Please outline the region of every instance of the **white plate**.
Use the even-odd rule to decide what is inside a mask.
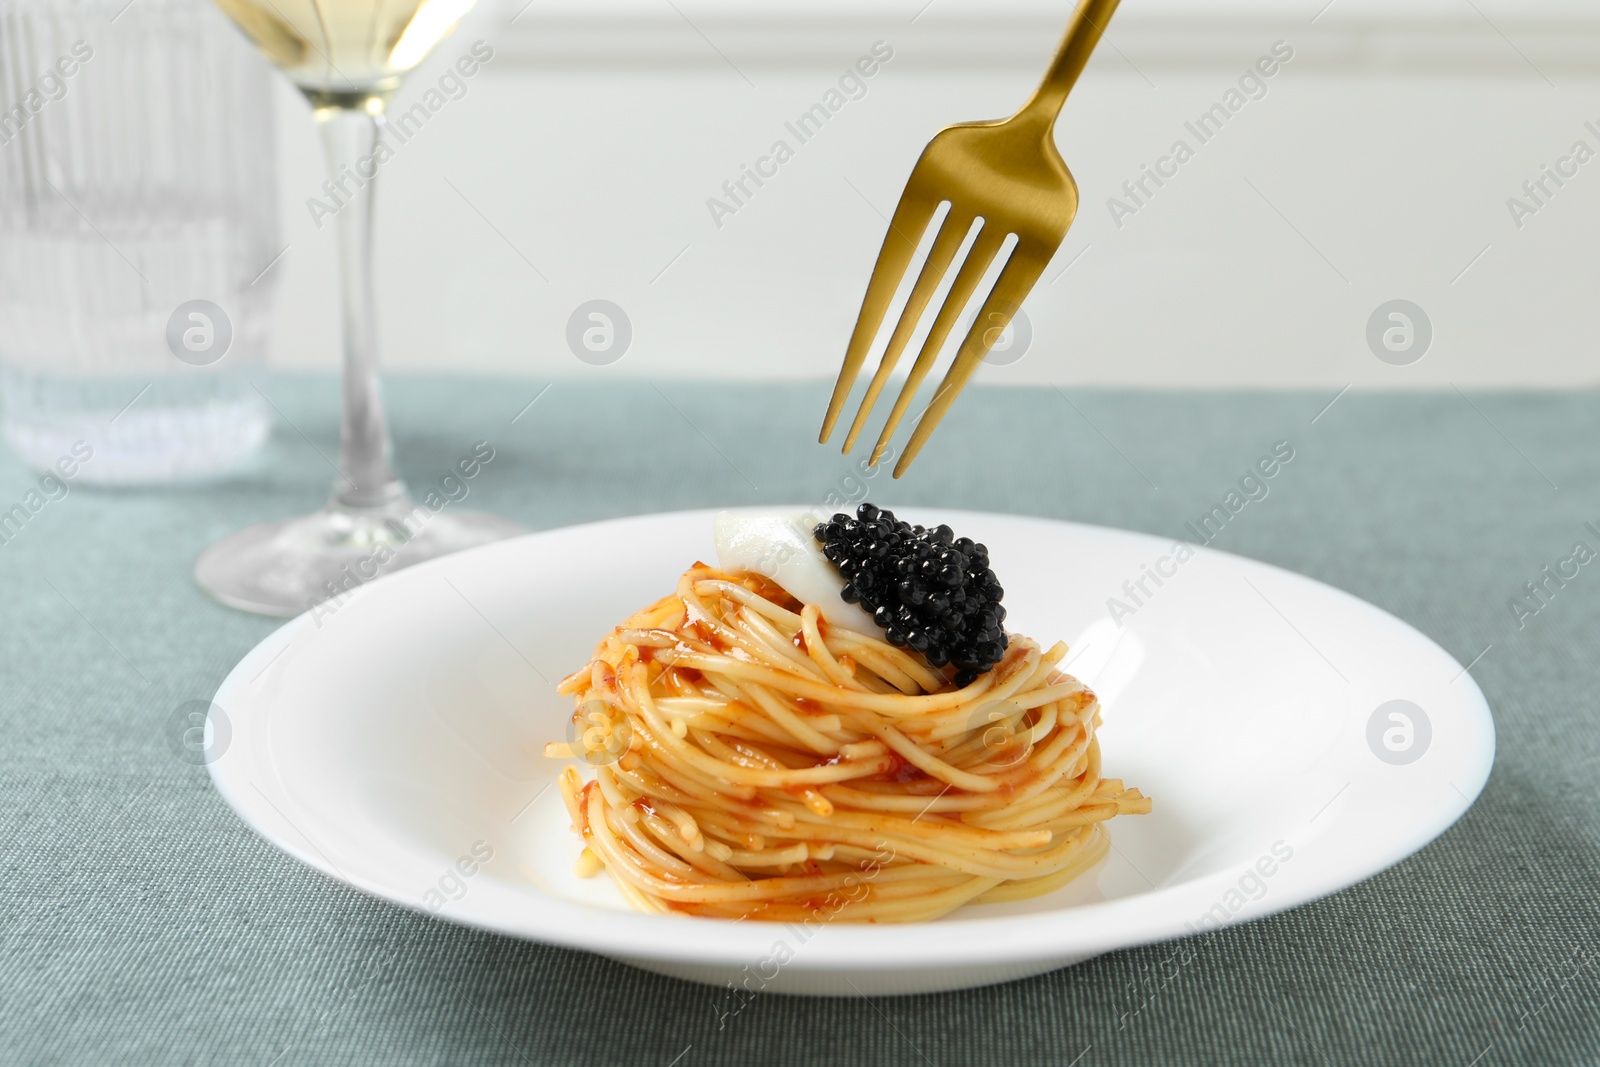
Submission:
[[[892,994],[969,987],[1040,973],[1106,952],[1280,911],[1351,886],[1422,848],[1464,813],[1487,779],[1494,749],[1493,720],[1476,684],[1440,647],[1397,619],[1336,589],[1258,562],[1204,549],[1179,563],[1171,541],[1110,529],[992,514],[904,510],[902,518],[940,522],[986,543],[1007,593],[1008,626],[1046,642],[1065,638],[1074,648],[1068,667],[1101,695],[1105,768],[1154,798],[1154,813],[1112,823],[1113,853],[1071,886],[1031,902],[969,907],[938,923],[916,926],[821,924],[811,927],[642,915],[628,909],[606,876],[582,881],[571,872],[580,847],[552,781],[563,765],[540,755],[545,741],[565,737],[572,704],[552,689],[620,619],[671,590],[688,564],[713,557],[711,511],[644,516],[528,535],[415,567],[363,588],[338,607],[292,620],[244,658],[219,689],[212,712],[210,770],[218,790],[252,827],[294,857],[352,886],[407,907],[487,930],[588,950],[673,976],[763,991],[811,994]],[[1383,705],[1399,700],[1411,730]]]

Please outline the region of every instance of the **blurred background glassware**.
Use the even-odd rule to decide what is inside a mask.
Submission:
[[[270,73],[208,3],[193,0],[0,0],[0,400],[5,438],[18,455],[36,468],[50,467],[81,439],[95,450],[76,477],[88,483],[135,484],[200,478],[238,467],[266,441],[272,419],[262,380],[273,275],[263,272],[279,252]],[[180,358],[168,341],[170,320],[190,342]],[[197,320],[179,307],[199,299],[216,305]]]
[[[208,547],[196,562],[195,581],[219,601],[244,610],[279,616],[297,615],[391,570],[521,533],[521,526],[493,515],[415,503],[393,470],[391,442],[379,386],[372,274],[372,207],[378,169],[393,150],[380,139],[379,124],[391,93],[473,6],[474,0],[216,0],[217,4],[293,82],[309,102],[324,144],[339,252],[343,329],[343,404],[339,458],[331,499],[319,510],[300,517],[250,526]]]

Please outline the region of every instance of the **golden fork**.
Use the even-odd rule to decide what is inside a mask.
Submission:
[[[1082,0],[1043,81],[1025,106],[1008,120],[953,125],[937,133],[918,159],[891,220],[829,404],[819,441],[827,442],[923,234],[942,202],[951,204],[846,437],[842,451],[849,452],[931,298],[977,219],[982,222],[875,446],[870,463],[877,464],[954,325],[1010,233],[1018,240],[894,469],[896,479],[904,473],[1006,326],[1060,245],[1075,216],[1079,200],[1076,184],[1055,146],[1052,128],[1069,92],[1087,62],[1119,0]]]

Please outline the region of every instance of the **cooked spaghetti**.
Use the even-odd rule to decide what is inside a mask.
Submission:
[[[903,922],[938,918],[967,903],[1015,900],[1055,890],[1098,860],[1109,845],[1101,825],[1118,814],[1149,812],[1150,800],[1117,779],[1101,777],[1098,700],[1082,683],[1056,669],[1068,650],[1013,635],[1000,662],[963,688],[908,649],[827,623],[816,605],[802,604],[760,575],[696,565],[682,576],[676,592],[626,620],[599,644],[589,665],[563,680],[558,690],[577,699],[573,743],[547,745],[546,756],[583,759],[596,768],[590,782],[569,765],[560,776],[560,790],[584,845],[579,873],[609,872],[627,899],[640,910],[738,919]]]

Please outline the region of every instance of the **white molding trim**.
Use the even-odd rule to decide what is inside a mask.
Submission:
[[[497,34],[512,62],[542,69],[691,69],[832,66],[882,37],[896,46],[896,69],[983,69],[1041,61],[1062,31],[1071,3],[1019,0],[975,6],[974,0],[878,0],[845,9],[811,7],[794,2],[696,3],[632,0],[505,0]],[[1425,0],[1379,5],[1355,0],[1272,0],[1220,3],[1129,0],[1108,33],[1102,70],[1149,71],[1232,68],[1279,38],[1295,46],[1297,67],[1423,75],[1584,76],[1600,76],[1600,5],[1526,0],[1513,7],[1491,2],[1441,4]]]

